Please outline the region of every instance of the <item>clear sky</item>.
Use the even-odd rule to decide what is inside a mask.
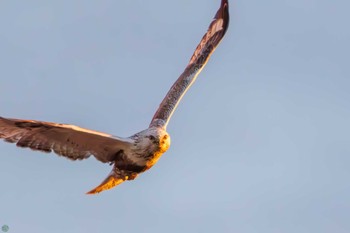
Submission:
[[[110,165],[99,163],[93,158],[77,163],[57,156],[20,149],[10,144],[0,143],[0,205],[0,227],[6,223],[10,228],[9,232],[68,232],[189,232],[292,233],[327,232],[350,233],[349,215],[350,211],[350,68],[349,63],[350,45],[349,14],[350,2],[343,0],[256,0],[244,1],[230,1],[231,22],[228,33],[195,83],[180,104],[168,127],[173,144],[157,165],[134,181],[125,183],[114,189],[93,197],[84,194],[103,180],[111,169]],[[220,0],[86,1],[81,0],[41,1],[0,1],[0,116],[68,123],[121,136],[129,136],[147,127],[158,105],[172,84],[183,70],[220,4]]]

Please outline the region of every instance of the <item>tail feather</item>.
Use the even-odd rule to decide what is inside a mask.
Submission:
[[[138,173],[128,171],[120,170],[119,170],[115,165],[113,169],[107,177],[100,185],[85,194],[96,194],[106,190],[108,190],[122,183],[127,180],[131,180],[135,179],[138,175]]]
[[[116,176],[116,175],[113,170],[109,175],[100,185],[85,194],[97,194],[103,191],[108,190],[120,184],[126,180],[127,180],[128,177],[121,177],[123,178]]]

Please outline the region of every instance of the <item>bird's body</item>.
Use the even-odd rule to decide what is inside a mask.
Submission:
[[[223,37],[228,27],[229,18],[228,5],[228,0],[222,0],[221,5],[207,31],[198,45],[185,70],[171,88],[157,110],[148,128],[127,138],[122,138],[72,125],[30,120],[13,119],[0,117],[0,137],[8,142],[13,143],[20,147],[25,147],[44,152],[54,152],[59,155],[66,157],[72,160],[80,160],[85,159],[92,155],[98,160],[104,163],[109,163],[113,165],[113,169],[107,177],[99,186],[87,193],[94,194],[111,188],[127,180],[133,180],[141,173],[151,168],[168,149],[170,146],[170,137],[166,130],[167,125],[173,113],[182,97],[192,84]]]

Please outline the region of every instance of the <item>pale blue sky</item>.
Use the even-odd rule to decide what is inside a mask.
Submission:
[[[212,232],[269,233],[350,232],[350,134],[350,74],[349,61],[350,45],[349,14],[350,2],[345,0],[259,0],[241,1],[230,1],[231,22],[227,35],[196,82],[180,104],[168,127],[172,140],[172,146],[155,167],[132,182],[127,182],[112,190],[96,196],[88,196],[84,193],[99,184],[112,168],[93,159],[74,163],[58,156],[20,149],[10,144],[0,143],[0,183],[0,225],[8,224],[11,232],[121,232]],[[0,1],[0,116],[33,119],[73,124],[122,136],[129,136],[147,127],[159,103],[185,66],[219,6],[219,0],[87,1],[20,1]]]

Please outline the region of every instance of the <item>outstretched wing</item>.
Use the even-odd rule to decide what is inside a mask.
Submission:
[[[158,126],[166,128],[167,125],[171,117],[182,97],[189,88],[208,61],[210,56],[214,51],[218,45],[225,34],[229,24],[229,19],[228,0],[222,0],[221,5],[207,31],[198,45],[185,70],[173,85],[160,105],[151,122],[150,126]]]
[[[6,142],[15,143],[20,147],[27,147],[31,149],[46,152],[50,152],[54,151],[57,154],[68,158],[72,160],[80,160],[88,158],[90,155],[94,155],[100,162],[113,162],[116,154],[121,150],[128,149],[131,144],[131,142],[126,139],[117,138],[107,134],[78,127],[73,125],[61,124],[47,122],[28,120],[13,119],[0,117],[0,138],[5,140]]]

